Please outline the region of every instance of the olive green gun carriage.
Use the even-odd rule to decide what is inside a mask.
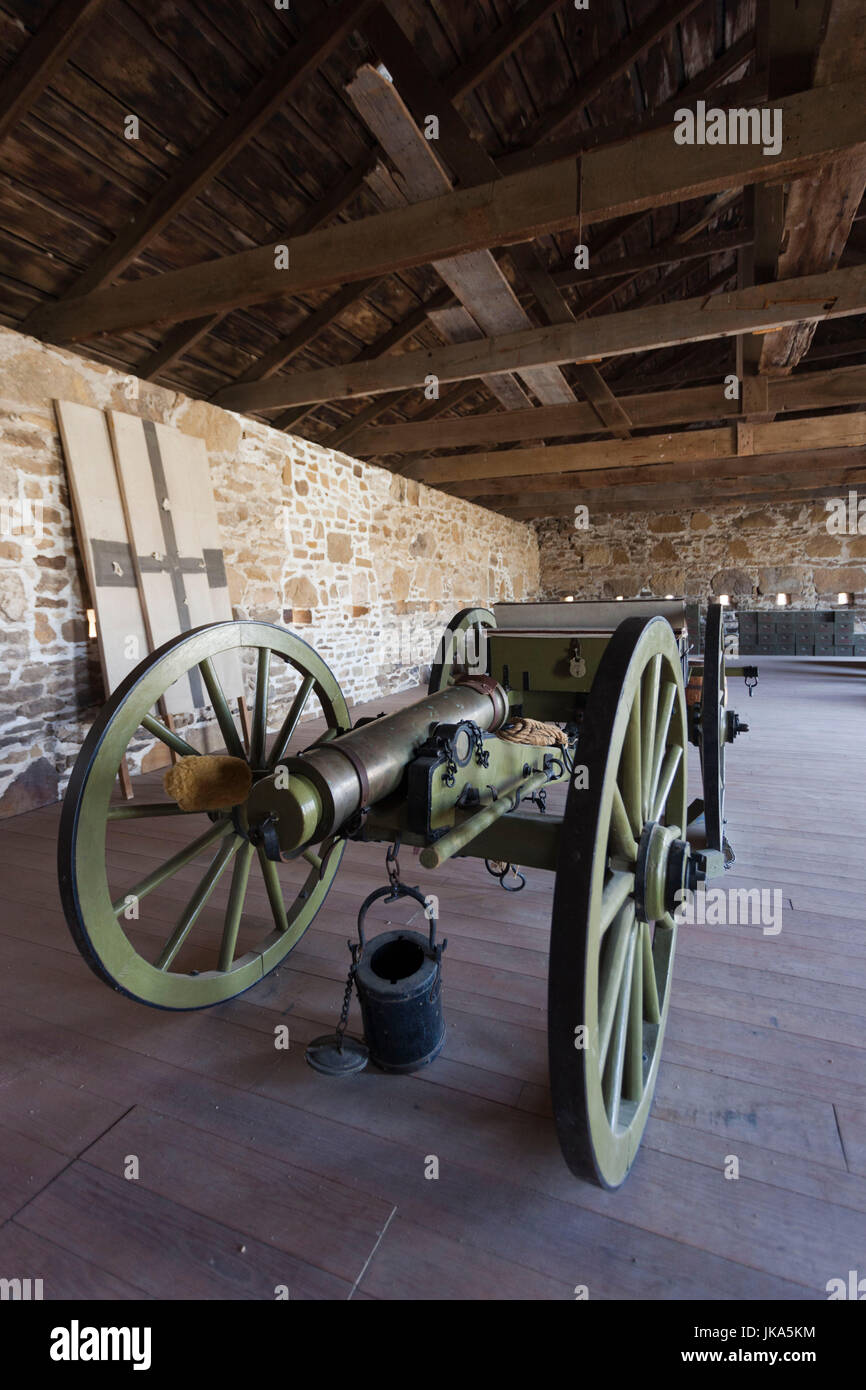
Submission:
[[[340,685],[320,655],[293,632],[254,621],[225,622],[181,634],[145,659],[107,701],[81,750],[65,797],[59,841],[59,877],[66,918],[82,955],[100,978],[135,1000],[168,1010],[196,1009],[232,998],[267,976],[298,942],[327,898],[349,838],[420,847],[420,862],[430,870],[459,855],[555,873],[549,972],[549,1066],[556,1126],[564,1157],[573,1171],[613,1189],[625,1179],[636,1154],[652,1102],[670,1001],[679,894],[724,866],[724,747],[743,727],[727,706],[720,608],[710,607],[700,687],[691,678],[683,601],[637,600],[613,603],[529,603],[463,610],[448,625],[426,697],[390,715],[352,723]],[[243,804],[187,813],[173,800],[123,802],[116,793],[117,770],[128,749],[153,735],[184,759],[201,753],[157,715],[167,688],[197,667],[211,703],[211,751],[249,764],[252,788]],[[249,739],[241,735],[217,676],[220,655],[238,648],[256,682]],[[186,815],[184,844],[168,859],[152,818]],[[532,744],[499,736],[517,716],[560,726]],[[289,752],[308,702],[316,699],[325,727],[307,747]],[[701,749],[704,803],[687,801],[687,752],[690,741]],[[189,876],[190,895],[180,917],[158,890],[173,875]],[[153,856],[153,869],[136,884],[124,872],[124,843]],[[201,915],[218,881],[230,871],[226,906],[215,937],[213,913]],[[250,910],[251,870],[262,902]],[[142,915],[138,905],[153,892],[154,913]],[[270,711],[291,701],[279,724]]]

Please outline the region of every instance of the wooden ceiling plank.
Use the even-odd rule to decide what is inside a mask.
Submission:
[[[292,235],[303,235],[330,221],[356,196],[366,174],[370,172],[378,157],[374,151],[370,157],[361,161],[321,200],[305,211],[292,228]],[[146,379],[155,377],[180,358],[204,336],[200,328],[205,318],[199,318],[179,325],[166,338],[165,342],[139,370]],[[300,352],[342,309],[313,321],[313,315],[305,321],[307,332],[290,335],[289,351],[283,361]],[[352,297],[343,304],[343,310],[377,283],[376,278],[354,285]],[[206,332],[211,332],[227,315],[218,313],[209,317],[210,325]],[[254,380],[260,378],[244,374],[239,380]],[[327,303],[334,306],[338,296],[333,296]]]
[[[383,5],[377,6],[366,19],[363,30],[396,81],[403,102],[390,102],[392,121],[397,125],[403,153],[408,147],[410,121],[414,121],[416,164],[426,155],[433,161],[432,142],[425,144],[417,128],[430,112],[436,112],[440,131],[435,145],[461,186],[471,186],[501,177],[494,161],[472,137],[444,90],[426,69],[406,35]],[[531,326],[528,318],[489,252],[478,253],[487,269],[470,301],[461,293],[461,299],[487,336],[517,329],[519,323]],[[543,317],[551,324],[571,321],[573,314],[534,248],[526,243],[512,247],[511,258],[538,303]],[[593,405],[602,424],[613,428],[618,437],[629,437],[628,419],[595,369],[586,365],[576,370],[578,385]],[[573,392],[558,367],[535,369],[523,378],[543,405],[552,405],[573,398]],[[423,191],[431,197],[437,187],[432,183]],[[388,132],[374,130],[383,144]],[[444,175],[437,191],[445,191],[447,184]],[[436,269],[448,281],[440,263]]]
[[[106,0],[59,0],[40,27],[31,37],[10,68],[3,72],[3,86],[0,95],[0,143],[4,140],[17,123],[24,117],[51,81],[85,31],[95,20]]]
[[[268,382],[228,388],[221,399],[234,410],[260,410],[422,386],[431,373],[442,383],[551,363],[582,362],[773,328],[808,317],[818,320],[861,314],[866,308],[866,267],[856,267],[744,290],[677,301],[461,344],[403,354],[386,359],[277,378]]]
[[[305,316],[295,329],[281,338],[251,364],[237,379],[237,385],[269,378],[303,349],[314,337],[337,319],[356,299],[359,286],[346,286]],[[367,290],[373,287],[377,281],[363,282],[363,288]],[[213,403],[219,404],[219,391],[212,398]]]
[[[511,19],[501,26],[471,54],[468,60],[445,80],[444,87],[450,100],[457,100],[467,95],[479,85],[547,20],[567,0],[530,0]]]
[[[160,345],[150,353],[136,369],[136,374],[144,380],[153,379],[166,372],[192,347],[207,336],[220,321],[224,315],[216,313],[202,316],[194,320],[181,322],[168,334]]]
[[[356,110],[400,174],[400,194],[412,204],[450,192],[453,183],[441,160],[439,146],[443,141],[428,141],[423,137],[401,95],[414,80],[423,95],[430,95],[425,73],[403,32],[381,5],[376,7],[365,22],[363,30],[396,81],[388,80],[372,65],[363,65],[345,89]],[[463,308],[445,310],[436,323],[447,342],[457,342],[527,326],[530,322],[503,273],[487,249],[433,262],[433,267]],[[530,382],[532,389],[549,397],[546,404],[572,396],[559,369],[542,369],[536,381]],[[528,401],[524,387],[508,374],[500,381],[491,380],[490,387],[507,408],[523,407]],[[466,161],[470,183],[482,182],[490,162],[477,146],[477,162]],[[460,123],[456,113],[443,94],[442,122]]]
[[[562,102],[545,114],[535,132],[533,144],[555,138],[580,109],[588,105],[608,83],[624,73],[655,43],[659,41],[668,31],[697,8],[701,0],[667,0],[594,65],[585,76],[579,78],[576,89]]]
[[[150,244],[173,218],[199,194],[285,104],[302,81],[306,80],[361,21],[374,0],[344,0],[321,15],[240,103],[158,189],[155,195],[63,296],[64,300],[77,299],[110,283]]]
[[[271,244],[164,274],[94,292],[77,300],[44,306],[32,319],[29,331],[64,340],[79,340],[99,332],[122,330],[164,320],[170,322],[349,280],[359,280],[497,245],[509,244],[573,226],[579,198],[584,225],[752,183],[794,176],[866,141],[866,119],[859,80],[800,93],[777,104],[786,134],[782,152],[770,161],[758,146],[734,144],[707,147],[674,144],[670,130],[653,131],[613,146],[589,151],[579,163],[563,160],[486,184],[290,240],[287,267]]]
[[[727,84],[727,78],[750,60],[755,48],[755,32],[750,31],[664,104],[640,117],[631,116],[623,120],[594,127],[543,144],[536,149],[523,146],[509,151],[496,160],[502,173],[511,174],[532,166],[541,160],[572,157],[594,146],[631,138],[636,134],[669,124],[676,110],[683,106],[691,107],[695,101],[723,83],[726,103],[734,106],[760,104],[766,97],[766,78],[762,75],[747,77],[734,84]]]

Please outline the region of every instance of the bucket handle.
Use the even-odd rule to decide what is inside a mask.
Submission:
[[[359,961],[366,947],[364,928],[366,914],[373,903],[380,899],[392,902],[404,897],[410,897],[417,901],[427,912],[429,899],[416,887],[412,887],[396,881],[394,884],[382,887],[369,894],[362,904],[359,912],[357,925],[360,947],[350,942],[355,962]],[[438,961],[445,946],[436,946],[436,933],[439,919],[434,915],[430,915],[429,951],[431,956]]]

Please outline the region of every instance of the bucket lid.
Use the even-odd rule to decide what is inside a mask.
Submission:
[[[366,1066],[370,1051],[365,1044],[356,1039],[335,1033],[321,1036],[311,1041],[305,1052],[306,1060],[311,1067],[326,1075],[344,1075],[360,1071]]]

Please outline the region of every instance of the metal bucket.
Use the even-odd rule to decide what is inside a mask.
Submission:
[[[398,884],[371,893],[361,907],[358,922],[360,949],[355,979],[362,1014],[364,1034],[372,1062],[382,1070],[394,1072],[412,1072],[431,1062],[440,1052],[445,1040],[445,1026],[442,1009],[441,958],[446,943],[436,943],[437,919],[431,915],[429,937],[404,929],[387,931],[367,941],[364,934],[364,920],[369,907],[382,897],[390,902],[406,896],[413,898],[427,909],[428,901],[418,889]]]

